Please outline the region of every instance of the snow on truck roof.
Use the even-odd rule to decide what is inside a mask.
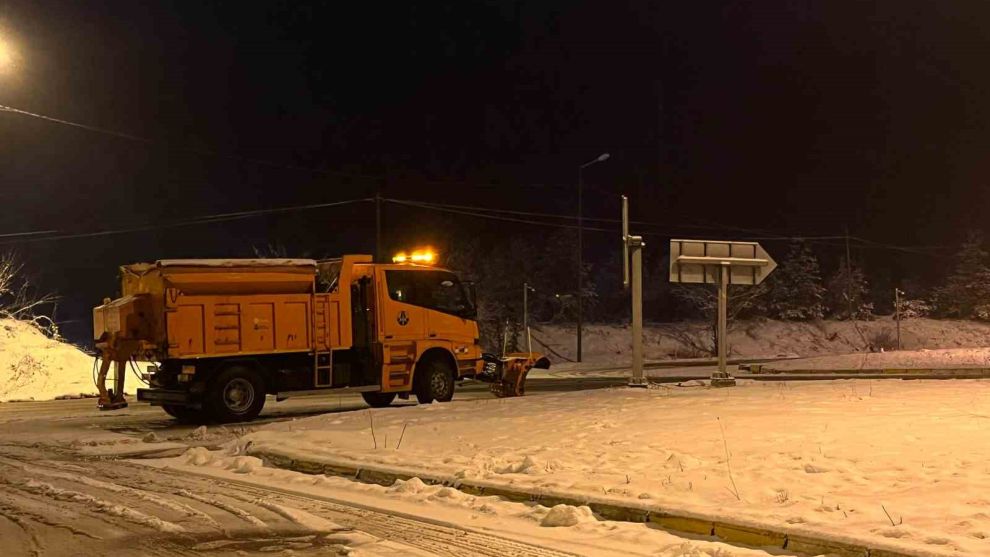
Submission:
[[[157,267],[218,267],[222,268],[229,267],[281,267],[290,266],[315,268],[317,264],[316,260],[308,259],[268,258],[255,258],[251,259],[170,259],[157,261]]]

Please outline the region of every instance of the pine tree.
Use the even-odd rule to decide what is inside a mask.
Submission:
[[[869,288],[864,272],[860,267],[854,265],[850,268],[843,260],[834,274],[829,278],[826,288],[826,304],[830,315],[834,318],[842,320],[849,319],[867,319],[872,316],[873,304],[868,300]]]
[[[807,244],[800,241],[796,241],[791,244],[788,255],[777,270],[768,277],[769,289],[766,299],[767,314],[771,317],[786,320],[807,320],[823,318],[824,312],[824,292],[818,260]]]
[[[987,264],[987,253],[983,248],[983,235],[976,231],[970,231],[956,255],[956,265],[943,286],[935,290],[934,308],[938,314],[947,317],[971,318],[990,320],[990,268]]]

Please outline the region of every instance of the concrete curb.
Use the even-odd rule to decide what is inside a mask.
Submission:
[[[878,544],[865,544],[861,541],[829,539],[808,531],[770,527],[748,520],[727,520],[674,509],[664,509],[657,505],[632,502],[623,504],[588,495],[563,492],[525,490],[482,480],[465,480],[442,476],[419,470],[383,467],[341,460],[320,462],[292,457],[265,450],[248,450],[250,455],[276,467],[308,474],[323,474],[345,477],[361,482],[390,486],[397,480],[409,480],[415,476],[427,484],[453,487],[468,494],[479,496],[497,496],[510,501],[541,504],[547,506],[561,504],[590,507],[595,514],[607,520],[640,523],[651,523],[665,530],[716,538],[728,543],[759,547],[772,547],[809,555],[837,555],[843,557],[932,557],[935,553],[895,548]]]
[[[784,370],[758,365],[739,366],[741,371],[748,371],[750,376],[799,375],[809,376],[816,375],[838,375],[859,376],[863,375],[887,377],[904,377],[921,376],[939,378],[983,378],[990,377],[990,368],[980,367],[945,368],[869,368],[817,370],[813,369],[788,369]]]

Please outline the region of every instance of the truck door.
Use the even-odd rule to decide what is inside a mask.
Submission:
[[[424,271],[419,273],[420,284],[429,298],[425,301],[429,309],[427,313],[427,338],[452,341],[455,345],[463,343],[473,344],[477,331],[473,318],[475,316],[473,308],[462,285],[455,274],[445,271]]]
[[[418,304],[417,272],[410,270],[384,270],[378,269],[379,301],[378,321],[383,350],[382,388],[384,392],[409,390],[411,386],[413,369],[416,359],[416,341],[424,339],[426,335],[426,309]]]

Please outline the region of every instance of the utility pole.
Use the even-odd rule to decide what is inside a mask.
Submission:
[[[528,292],[531,291],[535,292],[535,289],[529,286],[528,283],[524,282],[523,289],[523,324],[527,337],[527,351],[532,353],[531,337],[530,330],[528,323]]]
[[[894,292],[895,296],[895,308],[896,334],[897,350],[902,350],[901,339],[900,296],[905,293],[895,286]]]
[[[847,225],[845,228],[845,240],[846,262],[846,296],[850,320],[854,320],[853,307],[853,302],[851,294],[852,282],[851,254],[850,249],[850,241],[848,227]]]
[[[375,200],[375,222],[376,232],[374,261],[378,263],[382,262],[382,258],[381,213],[382,198],[381,198],[380,189],[376,191]]]
[[[578,166],[578,184],[577,201],[578,207],[577,214],[578,232],[577,255],[578,264],[577,267],[577,335],[576,350],[577,362],[582,362],[582,337],[583,315],[583,169],[594,164],[606,161],[610,157],[610,153],[604,153],[590,161]]]
[[[623,284],[626,289],[631,287],[632,293],[631,299],[632,335],[632,375],[628,384],[633,387],[644,387],[649,386],[643,374],[642,321],[642,250],[644,243],[641,236],[630,236],[628,229],[628,200],[627,196],[622,196],[622,230],[623,252]],[[631,253],[631,273],[630,270],[630,251]]]
[[[583,178],[582,171],[585,166],[579,166],[578,173],[578,211],[577,215],[578,231],[577,254],[578,265],[577,266],[577,309],[576,324],[577,328],[576,335],[576,359],[578,363],[582,362],[582,331],[583,309],[583,203],[582,199],[583,185]]]

